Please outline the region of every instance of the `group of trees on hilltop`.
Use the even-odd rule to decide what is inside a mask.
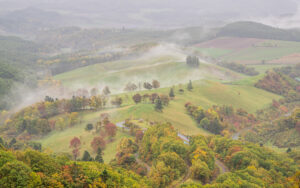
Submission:
[[[160,82],[157,80],[153,80],[152,83],[146,82],[143,83],[143,88],[149,90],[151,90],[153,88],[155,89],[160,88]],[[138,86],[135,84],[131,82],[127,83],[127,84],[124,89],[126,91],[134,91],[138,89],[138,88],[141,89],[142,85],[141,87],[141,83],[138,84]]]
[[[54,130],[62,130],[67,127],[71,127],[75,125],[79,120],[78,112],[84,110],[96,110],[103,109],[106,105],[107,101],[107,97],[102,95],[92,96],[91,98],[81,97],[76,97],[74,96],[70,99],[61,99],[63,100],[54,99],[50,97],[46,97],[45,101],[37,103],[31,106],[25,108],[11,116],[6,122],[5,127],[1,127],[5,130],[8,131],[21,139],[25,139],[26,140],[30,139],[32,135],[44,135]],[[120,105],[123,101],[118,98],[112,102],[117,105]],[[60,114],[63,115],[54,120],[50,118]]]
[[[195,68],[199,67],[200,63],[199,62],[199,58],[196,56],[187,56],[186,60],[186,64],[191,67]]]
[[[150,90],[153,88],[155,89],[160,88],[160,82],[156,80],[154,80],[153,79],[152,84],[148,82],[144,82],[143,86],[144,86],[145,89]]]
[[[168,95],[153,93],[151,95],[146,93],[147,94],[142,95],[138,93],[134,95],[133,94],[132,100],[137,104],[142,102],[145,103],[150,103],[154,104],[155,111],[156,110],[161,112],[163,110],[164,106],[168,106],[169,105],[170,97]]]
[[[107,86],[106,86],[102,89],[101,93],[98,87],[97,89],[96,87],[90,89],[90,91],[84,88],[80,88],[73,92],[73,96],[78,97],[82,97],[89,98],[93,96],[103,95],[104,96],[109,96],[111,93],[110,88]]]

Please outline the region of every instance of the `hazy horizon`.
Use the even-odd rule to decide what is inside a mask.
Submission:
[[[202,0],[189,0],[185,1],[167,0],[162,1],[154,0],[146,0],[142,1],[134,0],[115,0],[111,1],[97,0],[77,0],[73,1],[67,0],[55,0],[51,1],[43,0],[0,0],[0,16],[9,14],[13,11],[19,12],[23,9],[32,8],[26,11],[32,12],[33,8],[59,13],[61,17],[67,21],[63,24],[78,26],[89,27],[120,27],[145,28],[157,28],[162,29],[197,26],[211,26],[215,27],[224,24],[235,21],[245,20],[256,21],[273,26],[287,28],[300,27],[298,20],[300,20],[299,5],[300,3],[295,0],[255,0],[251,1],[245,0],[236,1],[232,0],[214,0],[210,1]]]

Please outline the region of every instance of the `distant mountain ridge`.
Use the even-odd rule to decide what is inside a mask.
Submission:
[[[222,37],[226,36],[235,37],[256,38],[264,39],[279,40],[291,41],[295,41],[299,42],[300,40],[300,30],[294,29],[285,29],[277,28],[266,25],[260,23],[248,21],[242,21],[240,22],[235,22],[227,25],[221,28],[217,34],[217,37]]]
[[[41,9],[29,7],[29,8],[17,10],[13,11],[1,16],[0,19],[0,30],[7,31],[5,32],[16,34],[30,34],[35,33],[42,30],[64,26],[67,22],[67,18],[60,14],[56,12],[52,11],[45,11]]]

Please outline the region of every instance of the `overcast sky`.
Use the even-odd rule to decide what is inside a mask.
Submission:
[[[29,7],[40,8],[46,10],[58,11],[63,14],[72,16],[87,17],[97,23],[105,25],[109,25],[142,26],[171,27],[190,26],[199,25],[207,23],[217,23],[225,21],[246,20],[255,20],[281,27],[282,26],[286,27],[297,26],[300,17],[298,13],[298,3],[300,0],[0,0],[0,10],[2,13],[9,10],[14,10]]]

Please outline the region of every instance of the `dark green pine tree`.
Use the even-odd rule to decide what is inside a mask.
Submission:
[[[109,177],[109,175],[106,169],[104,169],[104,170],[101,174],[100,176],[105,183],[108,179]]]
[[[3,141],[2,137],[0,137],[0,144],[4,145],[4,139]]]
[[[102,155],[102,151],[101,148],[98,148],[96,158],[95,156],[95,161],[102,163],[104,162]]]
[[[85,151],[83,157],[82,156],[82,161],[93,161],[93,159],[90,155],[88,151]]]
[[[171,88],[169,93],[169,97],[172,98],[174,98],[175,97],[174,90],[175,89]]]
[[[293,150],[289,147],[286,152],[287,153],[289,153]]]
[[[163,108],[162,102],[160,98],[161,97],[157,97],[156,101],[155,102],[155,110],[158,111],[162,112]]]
[[[191,80],[190,80],[187,87],[187,88],[190,92],[193,88]]]

